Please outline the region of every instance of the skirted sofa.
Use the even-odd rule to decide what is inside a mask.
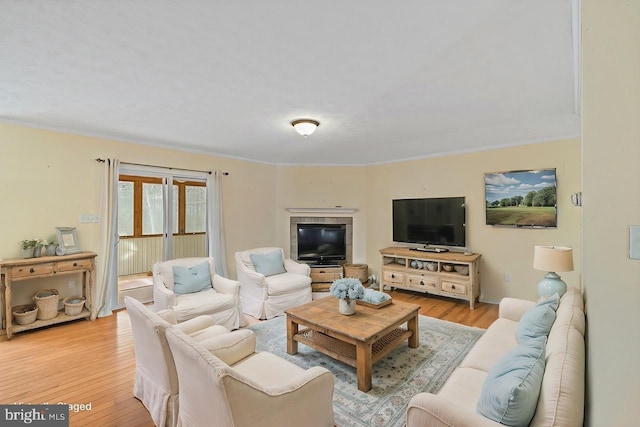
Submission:
[[[580,291],[571,287],[561,298],[556,297],[557,310],[549,299],[538,303],[505,297],[499,305],[499,318],[490,326],[437,394],[425,393],[416,394],[410,401],[407,410],[407,427],[428,426],[466,426],[473,427],[514,425],[578,427],[583,425],[584,407],[585,344],[584,340],[585,328],[584,303]],[[551,309],[555,312],[548,336],[531,337],[531,315],[536,311],[547,317],[539,321],[548,321]],[[531,405],[529,416],[522,414],[520,404]],[[542,384],[538,380],[539,396],[535,390],[535,379],[537,371]],[[518,371],[521,377],[514,379],[508,376]],[[540,325],[533,323],[534,329]],[[528,386],[531,392],[527,394]]]

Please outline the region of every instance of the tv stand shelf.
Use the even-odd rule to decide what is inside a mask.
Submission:
[[[384,291],[384,286],[467,300],[472,311],[474,307],[474,303],[480,294],[479,260],[482,255],[475,253],[468,255],[456,252],[439,252],[441,253],[417,251],[407,247],[389,247],[380,250],[381,256],[381,271],[380,290]]]

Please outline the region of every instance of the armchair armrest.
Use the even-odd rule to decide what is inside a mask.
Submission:
[[[171,308],[176,304],[175,298],[175,294],[171,290],[167,289],[160,279],[154,277],[153,282],[154,305],[155,311]]]
[[[253,331],[246,329],[241,329],[211,338],[202,341],[200,344],[225,363],[230,366],[247,357],[255,352],[256,340]]]
[[[535,305],[535,302],[520,299],[512,298],[504,298],[500,301],[499,308],[499,317],[519,322],[521,318],[528,309]]]
[[[177,320],[173,311],[174,310],[168,309],[163,309],[155,313],[164,320],[172,325],[177,325]]]
[[[429,393],[419,393],[412,397],[407,408],[406,426],[409,427],[461,427],[497,427],[502,425],[480,415],[472,411],[467,410],[440,396]]]
[[[290,273],[301,274],[301,275],[310,276],[310,269],[309,265],[303,263],[299,263],[289,258],[287,258],[283,260],[284,262],[284,266],[286,271]]]
[[[314,421],[313,425],[323,425],[330,426],[334,425],[333,408],[332,403],[334,382],[332,374],[327,369],[315,366],[299,374],[288,377],[283,377],[280,384],[264,388],[252,380],[239,376],[234,372],[229,372],[237,384],[232,387],[237,391],[239,396],[251,395],[253,399],[234,399],[229,401],[233,414],[241,414],[239,425],[254,425],[250,421],[260,420],[262,425],[289,425],[293,426],[308,425],[310,419]],[[295,410],[283,411],[282,408],[295,408]]]
[[[194,318],[189,319],[181,323],[173,325],[178,329],[182,331],[186,334],[190,335],[197,331],[204,329],[211,326],[215,325],[215,322],[211,316],[202,315]]]
[[[298,390],[303,387],[311,388],[310,383],[318,378],[323,378],[317,392],[323,393],[320,391],[330,385],[331,392],[327,393],[332,396],[333,386],[333,375],[326,368],[315,366],[304,371],[303,373],[286,378],[282,378],[282,382],[276,386],[265,388],[263,388],[263,391],[272,396],[276,396],[291,392],[293,390]],[[317,400],[305,394],[306,399],[307,398],[312,402]]]
[[[226,278],[217,274],[215,274],[212,279],[212,283],[213,287],[216,291],[221,293],[226,294],[237,296],[239,295],[239,282],[237,281]]]

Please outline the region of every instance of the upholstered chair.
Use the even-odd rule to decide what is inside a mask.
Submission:
[[[165,333],[169,329],[175,327],[197,341],[203,341],[209,338],[228,333],[228,329],[219,325],[215,325],[214,320],[208,316],[201,316],[193,318],[178,325],[172,311],[168,310],[156,313],[132,297],[125,296],[124,301],[131,324],[136,362],[133,395],[142,402],[149,412],[156,426],[177,426],[179,407],[178,391],[179,393],[178,380],[173,357],[167,342]]]
[[[283,249],[276,247],[265,247],[237,252],[235,254],[237,276],[240,283],[240,295],[243,312],[257,319],[270,319],[283,313],[287,309],[311,301],[312,297],[310,271],[309,266],[284,257]]]
[[[184,321],[200,315],[207,315],[212,317],[216,324],[222,325],[231,330],[235,329],[245,324],[242,312],[239,293],[239,283],[216,274],[214,258],[210,257],[202,258],[197,257],[176,259],[153,264],[154,304],[155,311],[169,309],[173,311],[178,322]]]
[[[201,344],[178,329],[167,330],[168,342],[175,360],[179,381],[180,410],[178,423],[182,426],[280,426],[332,427],[334,423],[332,400],[333,396],[333,375],[324,367],[314,367],[305,370],[269,352],[255,352],[255,336],[251,330],[244,329],[208,339]]]

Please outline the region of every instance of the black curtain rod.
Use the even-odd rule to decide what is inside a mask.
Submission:
[[[203,172],[208,174],[212,174],[212,171],[207,171],[197,170],[178,168],[169,167],[153,165],[143,164],[138,163],[122,162],[129,165],[139,166],[150,167],[156,167],[163,168],[171,170],[178,170],[194,172]],[[95,161],[100,162],[100,163],[105,162],[105,159],[100,158],[96,158]],[[223,176],[227,176],[230,174],[227,172],[222,172]]]

